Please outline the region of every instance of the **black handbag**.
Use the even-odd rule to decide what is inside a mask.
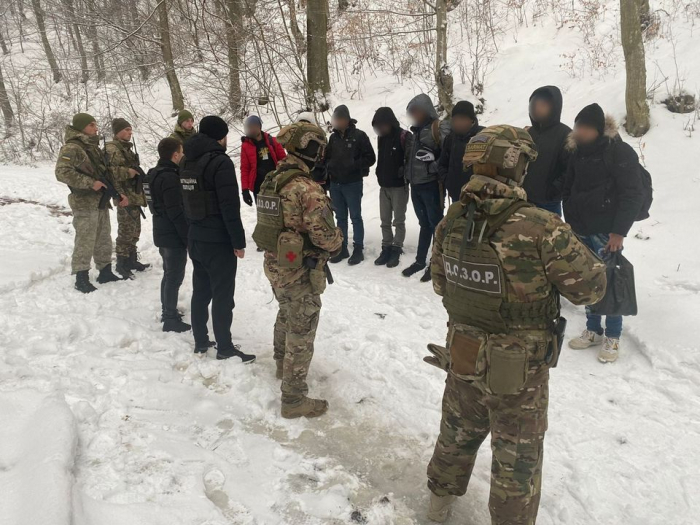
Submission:
[[[597,315],[614,316],[636,316],[638,311],[636,297],[633,265],[619,251],[609,254],[604,260],[606,264],[607,284],[606,294],[601,301],[590,307],[590,312]]]

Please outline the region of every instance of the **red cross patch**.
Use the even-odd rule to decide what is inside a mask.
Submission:
[[[297,254],[291,251],[289,251],[285,256],[291,264],[292,263],[293,263],[297,257]]]

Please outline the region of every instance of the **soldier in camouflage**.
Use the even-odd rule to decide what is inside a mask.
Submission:
[[[89,293],[97,289],[89,281],[89,271],[92,259],[100,272],[97,280],[100,284],[120,280],[111,271],[112,245],[109,212],[109,202],[101,210],[99,205],[107,185],[99,179],[115,184],[107,172],[102,152],[99,146],[98,130],[94,117],[85,113],[78,113],[73,118],[71,125],[65,127],[65,144],[60,150],[55,170],[57,180],[69,186],[71,192],[68,199],[73,215],[73,225],[75,229],[75,241],[71,264],[72,274],[76,275],[76,289],[84,293]],[[119,207],[128,206],[128,198],[121,192]]]
[[[194,116],[190,111],[183,109],[178,113],[177,122],[173,132],[170,137],[178,140],[184,144],[184,142],[196,133],[194,125]]]
[[[134,146],[131,141],[133,132],[131,124],[123,118],[115,118],[112,122],[113,139],[106,144],[106,150],[109,163],[108,167],[114,179],[121,187],[128,199],[129,205],[117,209],[118,233],[116,241],[117,271],[124,279],[132,277],[131,270],[144,271],[149,265],[141,263],[138,259],[137,246],[141,231],[141,220],[142,208],[147,205],[143,187],[143,179],[144,173],[140,165],[138,154],[134,150]]]
[[[328,404],[325,400],[309,398],[306,379],[314,351],[314,341],[321,308],[321,297],[326,285],[326,267],[328,259],[342,249],[342,233],[335,225],[330,203],[323,190],[311,177],[311,170],[322,155],[326,142],[325,135],[321,129],[311,123],[296,123],[282,129],[277,138],[290,154],[278,164],[277,169],[267,175],[257,196],[258,222],[253,237],[258,247],[265,251],[264,270],[279,304],[279,311],[274,329],[274,356],[277,366],[277,377],[282,380],[282,416],[286,418],[317,417],[328,411]]]
[[[556,365],[566,320],[560,317],[559,293],[577,305],[594,303],[602,298],[606,289],[605,266],[557,216],[528,204],[521,185],[528,162],[536,158],[532,140],[526,131],[508,126],[493,126],[482,131],[468,144],[464,156],[465,168],[473,167],[475,175],[462,190],[460,201],[453,204],[436,230],[431,265],[435,292],[441,296],[449,317],[447,348],[428,345],[433,355],[425,360],[448,371],[442,406],[443,412],[440,432],[428,470],[430,497],[429,519],[444,522],[456,497],[465,494],[480,446],[490,433],[493,456],[489,507],[493,525],[535,525],[540,497],[544,437],[547,426],[548,388],[549,369]]]

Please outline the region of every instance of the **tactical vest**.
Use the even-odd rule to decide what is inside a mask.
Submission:
[[[208,216],[219,215],[221,214],[218,203],[217,195],[215,191],[209,191],[204,189],[203,180],[203,176],[208,165],[223,152],[211,152],[204,155],[196,161],[191,161],[185,160],[184,166],[180,171],[180,181],[182,189],[183,201],[185,214],[188,220],[200,221]]]
[[[156,167],[149,170],[149,171],[143,183],[143,189],[147,204],[150,211],[153,216],[159,217],[164,214],[163,203],[158,199],[154,199],[151,191],[151,187],[156,181],[160,174],[169,169],[165,167]]]
[[[518,201],[500,214],[492,217],[485,217],[478,213],[475,202],[466,207],[459,203],[454,204],[448,209],[446,234],[443,244],[443,262],[447,284],[443,299],[443,303],[451,319],[455,322],[472,326],[493,334],[509,333],[512,329],[549,330],[559,313],[555,294],[535,302],[508,302],[506,290],[508,276],[504,274],[501,262],[496,251],[489,242],[492,235],[520,208],[533,206],[527,202]]]
[[[268,173],[262,183],[260,191],[257,196],[257,223],[252,237],[258,248],[273,253],[277,253],[278,240],[282,232],[286,231],[282,209],[280,191],[288,184],[298,176],[303,176],[303,172],[296,167],[283,167],[285,168]],[[307,234],[301,234],[305,249],[313,246]]]

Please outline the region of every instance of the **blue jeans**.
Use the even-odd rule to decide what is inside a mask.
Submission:
[[[548,211],[557,215],[560,217],[562,216],[562,201],[554,201],[548,203],[534,204],[539,208]]]
[[[606,316],[605,325],[605,330],[603,330],[602,323],[602,315],[590,314],[590,310],[587,306],[586,310],[587,320],[587,330],[595,332],[602,335],[604,332],[607,337],[619,339],[622,333],[623,320],[622,316]],[[598,255],[604,256],[601,251],[606,245],[609,239],[609,234],[596,234],[588,236],[582,236],[581,240]]]
[[[416,215],[419,221],[420,229],[416,260],[416,262],[426,264],[428,253],[435,229],[443,217],[442,197],[438,181],[424,183],[426,184],[411,185],[411,198]]]
[[[352,222],[353,230],[353,243],[356,248],[363,249],[364,245],[364,226],[361,211],[361,205],[363,193],[363,181],[353,183],[341,184],[334,182],[331,183],[331,198],[335,212],[338,225],[342,232],[343,236],[343,247],[346,248],[348,244],[348,214]]]

